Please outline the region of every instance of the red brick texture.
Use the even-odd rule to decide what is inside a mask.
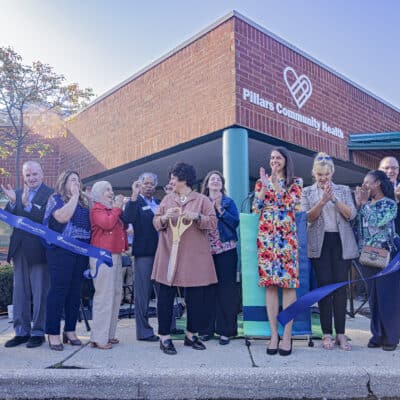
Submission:
[[[347,146],[349,133],[387,132],[400,130],[400,113],[382,103],[308,59],[240,19],[235,18],[236,80],[237,124],[261,132],[315,151],[324,151],[337,158],[349,161],[349,152]],[[312,116],[327,123],[332,127],[337,126],[344,132],[344,139],[336,137],[264,108],[243,99],[243,87],[260,94],[262,98],[269,100],[274,104],[280,102],[283,106],[307,116]],[[303,74],[309,77],[313,87],[312,95],[299,111],[284,81],[283,72],[287,66],[292,67],[299,76]],[[378,162],[387,152],[357,152],[353,156],[353,160],[356,164],[369,168],[376,168]]]
[[[29,154],[22,150],[21,156],[19,176],[22,176],[22,166],[25,161],[32,160],[39,162],[41,165],[45,175],[44,179],[46,184],[53,187],[60,172],[60,158],[59,143],[64,139],[45,139],[42,137],[38,139],[34,136],[28,137],[27,138],[26,144],[33,143],[39,140],[40,141],[51,145],[51,152],[41,158],[36,154]],[[14,187],[16,185],[15,156],[13,155],[5,159],[0,159],[0,167],[5,168],[9,175],[7,176],[0,176],[0,182],[4,184],[10,184]],[[1,136],[0,134],[0,140],[5,140]],[[20,184],[22,184],[22,178],[20,180]]]
[[[78,115],[68,124],[69,132],[68,139],[63,149],[61,168],[73,167],[87,176],[118,166],[169,148],[231,125],[235,123],[234,38],[234,22],[232,18],[155,66]]]
[[[73,169],[85,177],[122,165],[235,124],[269,135],[314,151],[324,151],[337,158],[347,161],[350,157],[347,145],[349,133],[398,131],[400,127],[400,113],[389,107],[305,57],[237,17],[232,17],[151,67],[91,106],[67,122],[68,138],[55,140],[54,152],[43,159],[48,184],[53,184],[58,173],[66,169]],[[243,87],[255,92],[274,104],[279,103],[292,110],[340,128],[344,134],[343,139],[330,135],[243,99]],[[299,111],[283,79],[283,72],[286,66],[292,67],[299,75],[304,74],[308,76],[313,86],[313,94]],[[354,152],[353,159],[355,164],[369,168],[376,168],[379,160],[389,152]],[[8,164],[13,175],[13,166]],[[399,152],[392,153],[399,158]]]

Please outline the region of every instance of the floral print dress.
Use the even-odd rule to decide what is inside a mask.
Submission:
[[[368,202],[361,207],[357,215],[357,222],[360,252],[364,245],[382,248],[385,248],[390,245],[391,241],[395,234],[394,229],[394,220],[397,214],[397,205],[395,201],[386,197],[385,197],[373,203]]]
[[[300,210],[300,205],[302,192],[303,182],[301,178],[294,178],[292,184],[286,188],[284,179],[280,179],[279,183],[283,190],[281,193],[276,192],[271,183],[267,186],[265,194],[264,200],[258,199],[257,195],[262,189],[262,184],[260,180],[256,183],[255,190],[256,196],[253,205],[253,212],[260,214],[260,218],[257,241],[258,257],[259,286],[267,287],[272,286],[295,289],[299,287],[298,270],[299,266],[298,257],[298,247],[297,232],[295,220],[295,212]]]

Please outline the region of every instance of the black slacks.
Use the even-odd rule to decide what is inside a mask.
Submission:
[[[310,259],[315,272],[318,286],[319,287],[334,283],[342,282],[348,280],[348,272],[351,264],[351,260],[343,260],[342,255],[342,246],[339,233],[335,232],[325,232],[323,244],[320,258]],[[331,294],[325,297],[318,302],[320,313],[321,326],[323,334],[332,334],[332,315],[333,315],[336,334],[344,334],[345,330],[346,303],[347,301],[346,286],[338,289]]]
[[[213,258],[218,280],[218,283],[212,286],[211,294],[213,303],[210,312],[210,319],[206,330],[198,332],[201,335],[212,335],[216,333],[220,335],[228,337],[237,336],[237,315],[239,311],[239,293],[236,278],[237,264],[238,258],[236,249],[233,249],[219,254],[213,255]]]
[[[190,332],[195,333],[203,331],[206,329],[209,319],[210,310],[212,306],[212,297],[209,293],[213,290],[211,284],[210,286],[190,287],[185,287],[185,299],[187,310],[187,330]],[[169,335],[171,328],[171,322],[173,311],[173,304],[176,293],[176,286],[169,286],[159,283],[159,287],[157,307],[158,315],[158,333],[161,335]]]

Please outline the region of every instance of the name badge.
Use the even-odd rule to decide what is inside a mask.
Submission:
[[[148,205],[144,206],[142,208],[143,211],[149,210],[152,208]]]

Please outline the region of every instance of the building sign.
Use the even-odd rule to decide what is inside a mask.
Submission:
[[[310,79],[304,74],[299,77],[293,68],[287,66],[284,71],[284,80],[298,108],[301,109],[302,107],[310,97],[312,93],[312,85]]]
[[[243,88],[242,96],[243,100],[248,101],[253,104],[257,105],[270,111],[275,112],[288,118],[309,126],[315,129],[343,139],[344,137],[343,131],[339,128],[330,126],[327,122],[316,119],[314,116],[305,115],[299,112],[293,110],[279,102],[274,103],[274,102],[262,97],[259,93]],[[305,74],[298,76],[295,70],[290,67],[286,67],[283,74],[284,80],[293,99],[299,110],[303,107],[312,94],[312,85],[310,80]]]

